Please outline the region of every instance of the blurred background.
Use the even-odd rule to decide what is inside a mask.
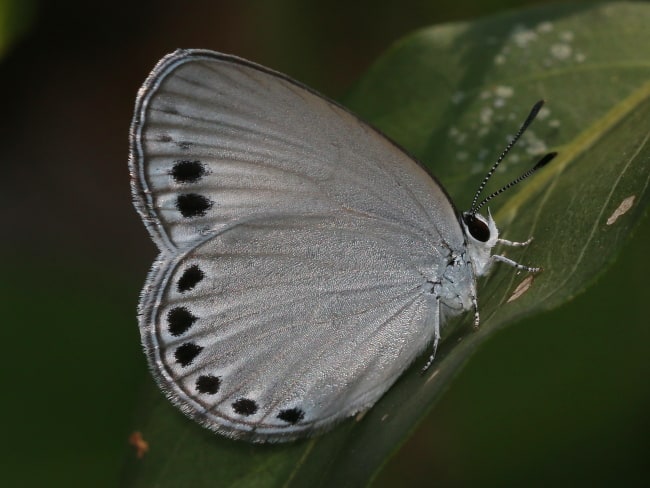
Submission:
[[[180,47],[206,48],[234,54],[282,71],[333,98],[340,98],[384,50],[414,29],[446,21],[467,20],[516,7],[551,2],[514,0],[362,1],[355,2],[302,0],[89,2],[81,1],[0,0],[0,156],[1,248],[3,259],[0,283],[2,310],[2,455],[4,486],[113,486],[119,483],[122,461],[132,448],[127,444],[140,385],[151,380],[139,344],[135,310],[141,286],[156,252],[131,204],[127,165],[128,130],[137,89],[160,56]],[[604,272],[595,285],[560,309],[510,327],[490,340],[473,358],[412,439],[384,469],[374,486],[612,486],[638,486],[648,479],[648,445],[650,429],[648,291],[650,226],[647,217],[612,268]]]

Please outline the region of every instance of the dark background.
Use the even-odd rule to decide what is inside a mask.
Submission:
[[[465,20],[519,6],[546,3],[541,1],[315,1],[311,0],[91,2],[68,0],[55,2],[36,1],[0,2],[2,29],[21,33],[12,46],[5,45],[0,70],[0,198],[1,220],[2,372],[3,472],[0,481],[4,486],[114,486],[119,480],[123,456],[131,454],[127,441],[140,384],[151,381],[140,348],[135,313],[139,290],[156,252],[131,204],[127,165],[128,131],[136,91],[159,57],[179,47],[207,48],[238,55],[286,73],[333,98],[340,97],[391,43],[417,28],[446,21]],[[515,486],[636,485],[647,479],[650,390],[648,383],[648,262],[646,251],[650,228],[647,218],[611,270],[603,274],[595,287],[560,309],[501,331],[478,352],[414,437],[376,481],[377,486]]]

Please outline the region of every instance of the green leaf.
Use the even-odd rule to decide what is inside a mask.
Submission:
[[[418,373],[424,361],[418,361],[363,418],[351,419],[326,435],[284,445],[255,445],[227,440],[198,427],[172,408],[153,387],[145,396],[136,425],[150,445],[150,451],[139,461],[131,452],[124,477],[128,486],[362,486],[369,482],[389,456],[403,443],[479,345],[495,331],[527,315],[557,307],[585,289],[614,258],[647,209],[650,174],[650,82],[650,52],[638,47],[650,45],[650,5],[618,3],[557,6],[514,12],[474,22],[438,26],[421,31],[397,44],[373,66],[346,99],[345,104],[383,130],[419,158],[440,180],[461,210],[467,208],[478,183],[536,100],[546,98],[547,106],[489,184],[493,190],[522,173],[546,150],[560,151],[558,158],[532,178],[491,202],[503,237],[514,240],[536,237],[529,247],[499,249],[520,263],[544,267],[524,294],[511,300],[517,287],[530,276],[499,264],[487,278],[479,281],[480,330],[473,330],[471,313],[446,326],[435,363],[425,375]]]

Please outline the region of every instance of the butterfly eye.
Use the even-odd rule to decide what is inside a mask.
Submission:
[[[475,216],[471,214],[464,215],[464,221],[468,229],[471,236],[475,239],[481,242],[487,242],[490,237],[490,231],[488,225],[483,221],[479,219]]]

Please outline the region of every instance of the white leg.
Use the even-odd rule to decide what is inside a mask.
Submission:
[[[516,268],[516,269],[523,270],[530,272],[538,272],[542,269],[538,267],[530,267],[522,265],[510,259],[500,255],[491,255],[490,260],[502,262]]]
[[[437,302],[438,306],[438,319],[435,324],[434,329],[434,337],[432,351],[424,367],[422,368],[421,373],[424,374],[434,361],[440,337],[440,301],[438,298]]]
[[[514,247],[518,247],[525,246],[531,243],[533,239],[531,236],[529,239],[523,242],[510,241],[508,240],[502,239],[498,239],[496,243],[501,244]]]
[[[472,302],[474,309],[474,329],[478,329],[480,324],[480,318],[478,308],[478,304],[476,296],[472,296]]]

